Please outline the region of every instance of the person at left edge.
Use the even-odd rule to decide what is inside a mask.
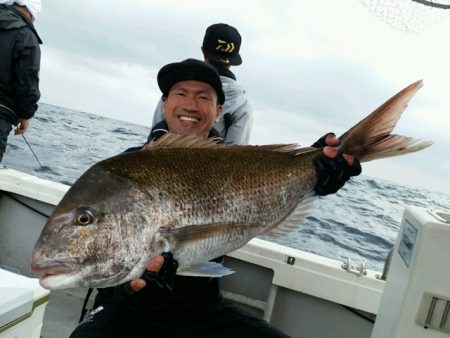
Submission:
[[[34,115],[37,109],[37,103],[40,99],[39,82],[39,75],[41,54],[39,45],[42,41],[34,28],[33,23],[41,9],[41,0],[0,0],[0,162],[6,149],[7,138],[14,124],[16,126],[15,134],[20,135],[26,132],[29,126],[30,120]]]

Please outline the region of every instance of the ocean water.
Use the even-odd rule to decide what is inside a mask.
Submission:
[[[335,195],[321,197],[317,200],[311,213],[297,231],[283,238],[262,237],[278,243],[338,260],[349,258],[355,263],[366,260],[368,269],[382,271],[386,255],[395,242],[405,205],[417,206],[450,212],[450,195],[414,188],[361,175],[352,180]],[[142,145],[145,141],[150,130],[146,127],[42,103],[25,136],[42,165],[40,166],[23,138],[19,136],[10,135],[7,150],[2,163],[7,166],[46,179],[70,185],[86,170],[94,163],[119,153],[130,147]]]

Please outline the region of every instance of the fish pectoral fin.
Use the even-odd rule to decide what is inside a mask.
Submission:
[[[195,241],[218,236],[224,235],[230,232],[236,231],[236,229],[241,229],[244,227],[250,227],[250,225],[245,225],[236,223],[230,224],[216,223],[211,224],[189,225],[177,228],[169,226],[165,227],[164,226],[159,228],[158,231],[160,235],[166,238],[171,242],[174,241],[178,243],[182,242]]]
[[[186,276],[201,277],[205,277],[216,278],[225,276],[236,272],[232,270],[223,266],[222,264],[214,262],[206,262],[204,263],[196,264],[182,271],[178,271],[176,275]]]
[[[317,195],[314,191],[310,191],[300,199],[300,201],[286,218],[281,222],[274,228],[265,234],[274,237],[282,237],[287,235],[292,232],[297,231],[304,221],[305,217],[309,215],[312,208],[315,200],[317,199]]]

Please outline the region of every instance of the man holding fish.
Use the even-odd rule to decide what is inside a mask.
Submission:
[[[261,319],[249,315],[222,300],[219,289],[218,278],[210,278],[226,274],[212,261],[210,266],[206,265],[200,275],[205,277],[175,276],[178,264],[170,253],[156,256],[152,259],[142,277],[114,287],[99,289],[93,308],[72,334],[70,338],[135,337],[263,337],[288,337]],[[128,151],[138,151],[142,148],[150,148],[168,132],[183,135],[198,135],[205,139],[219,137],[213,125],[219,118],[225,98],[219,76],[215,68],[203,62],[191,58],[183,61],[166,65],[158,72],[158,84],[162,92],[165,120],[153,127],[148,144]],[[340,141],[331,134],[327,134],[314,144],[315,147],[324,147],[324,156],[319,157],[315,162],[318,179],[315,189],[317,194],[324,195],[336,192],[351,176],[358,175],[361,171],[360,163],[348,155],[338,155],[333,146],[337,146]],[[81,215],[79,221],[83,224],[85,215]]]

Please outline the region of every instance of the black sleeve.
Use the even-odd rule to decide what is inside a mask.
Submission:
[[[27,28],[23,28],[19,32],[13,54],[13,59],[15,74],[14,88],[15,96],[15,101],[17,104],[17,113],[18,117],[27,119],[33,117],[33,116],[37,109],[37,103],[40,97],[39,84],[40,58],[41,56],[39,44],[34,34]]]

